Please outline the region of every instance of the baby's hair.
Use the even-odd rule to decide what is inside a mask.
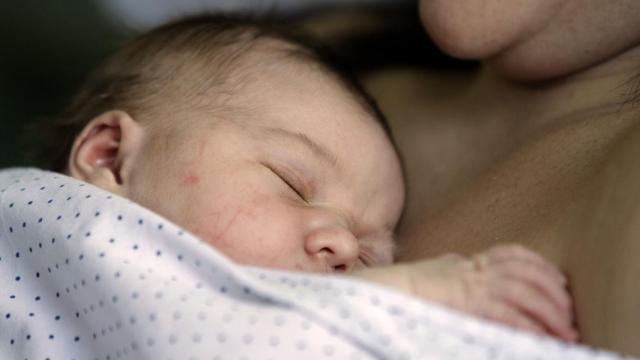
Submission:
[[[87,81],[59,117],[43,121],[36,125],[32,134],[35,139],[33,157],[39,167],[61,172],[66,170],[68,158],[75,138],[90,120],[104,112],[117,109],[128,112],[135,119],[150,118],[170,112],[174,114],[181,111],[201,107],[218,109],[226,107],[226,102],[243,83],[242,79],[251,66],[239,59],[258,48],[268,55],[282,54],[284,60],[293,60],[314,65],[339,81],[364,107],[380,124],[391,140],[391,134],[388,124],[376,104],[360,85],[352,71],[321,44],[299,29],[274,21],[235,15],[223,14],[192,17],[161,26],[133,39],[90,75]],[[173,96],[176,101],[167,101],[167,96]],[[282,46],[268,46],[278,44]]]

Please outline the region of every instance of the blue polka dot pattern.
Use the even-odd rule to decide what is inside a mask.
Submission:
[[[269,270],[237,265],[211,247],[165,219],[133,203],[63,175],[32,169],[13,169],[0,172],[0,302],[0,351],[2,358],[37,360],[50,359],[337,359],[493,359],[501,358],[590,359],[614,359],[616,355],[562,344],[551,339],[536,337],[458,314],[381,287],[347,278]]]

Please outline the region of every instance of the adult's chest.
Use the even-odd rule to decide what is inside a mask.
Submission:
[[[602,160],[590,178],[586,179],[580,196],[567,211],[567,217],[559,225],[555,235],[558,240],[565,239],[567,245],[564,250],[564,264],[571,274],[578,315],[585,342],[639,356],[640,346],[637,340],[640,332],[640,136],[640,126],[632,125],[618,137],[607,153],[602,155]]]
[[[640,272],[640,128],[637,115],[592,114],[548,130],[539,137],[521,146],[503,161],[491,168],[455,200],[438,213],[425,217],[423,222],[403,230],[406,235],[402,246],[405,250],[402,260],[411,260],[448,252],[474,253],[500,243],[520,243],[533,249],[557,264],[569,274],[575,299],[580,330],[587,343],[639,355],[640,351],[635,334],[640,333],[640,307],[636,304],[640,296],[640,282],[637,277]]]

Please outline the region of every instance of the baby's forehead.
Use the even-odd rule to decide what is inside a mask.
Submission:
[[[301,44],[291,42],[285,39],[266,36],[260,36],[248,40],[243,37],[239,43],[230,45],[231,51],[220,57],[214,57],[218,66],[202,61],[207,56],[191,61],[189,57],[177,58],[184,63],[179,67],[192,74],[187,78],[175,77],[173,86],[166,90],[180,96],[178,103],[183,103],[191,114],[196,113],[198,118],[204,119],[201,126],[222,121],[230,121],[238,124],[259,122],[263,127],[274,128],[282,128],[282,113],[278,108],[284,103],[298,101],[293,97],[284,96],[281,86],[291,83],[308,83],[303,90],[317,97],[325,96],[334,102],[325,106],[330,113],[334,104],[348,104],[354,111],[348,114],[342,113],[336,115],[332,123],[346,121],[355,114],[384,131],[384,140],[390,143],[391,147],[385,146],[373,149],[372,153],[389,149],[395,152],[395,147],[386,121],[374,103],[350,74],[340,72],[342,68],[331,63],[331,58],[326,58]],[[279,137],[298,143],[297,139],[309,145],[316,136],[313,129],[303,127],[293,131],[294,136],[281,136],[284,132],[266,132],[269,136],[263,139]],[[306,112],[300,113],[284,121],[295,122],[303,118],[310,118]],[[342,127],[344,136],[356,136],[361,131]],[[159,100],[163,103],[161,107],[166,110],[172,101]],[[256,98],[266,99],[260,106],[256,105]],[[305,103],[292,103],[299,107],[305,107]],[[246,138],[244,141],[255,141],[259,138]],[[174,115],[169,121],[174,122]],[[317,149],[321,147],[311,146]]]
[[[195,56],[179,56],[175,57],[177,71],[169,86],[164,87],[164,96],[157,96],[158,107],[165,111],[169,107],[173,113],[177,106],[230,119],[256,117],[266,120],[263,113],[264,109],[275,109],[276,104],[265,103],[262,108],[256,109],[251,93],[260,95],[280,92],[275,80],[307,81],[315,86],[305,89],[311,92],[320,92],[320,84],[324,93],[333,93],[343,102],[351,103],[358,113],[366,113],[371,120],[381,125],[390,139],[390,132],[383,116],[373,102],[351,74],[343,72],[344,66],[336,64],[337,60],[318,51],[310,44],[306,44],[302,38],[293,40],[268,34],[230,37],[231,43],[224,45],[218,45]],[[270,77],[265,74],[276,74]],[[284,97],[278,100],[288,100]]]

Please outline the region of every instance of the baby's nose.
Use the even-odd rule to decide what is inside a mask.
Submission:
[[[334,227],[317,229],[306,236],[305,242],[305,251],[312,257],[326,266],[330,271],[339,272],[343,272],[350,271],[354,266],[357,260],[359,253],[359,247],[357,238],[345,227]]]

